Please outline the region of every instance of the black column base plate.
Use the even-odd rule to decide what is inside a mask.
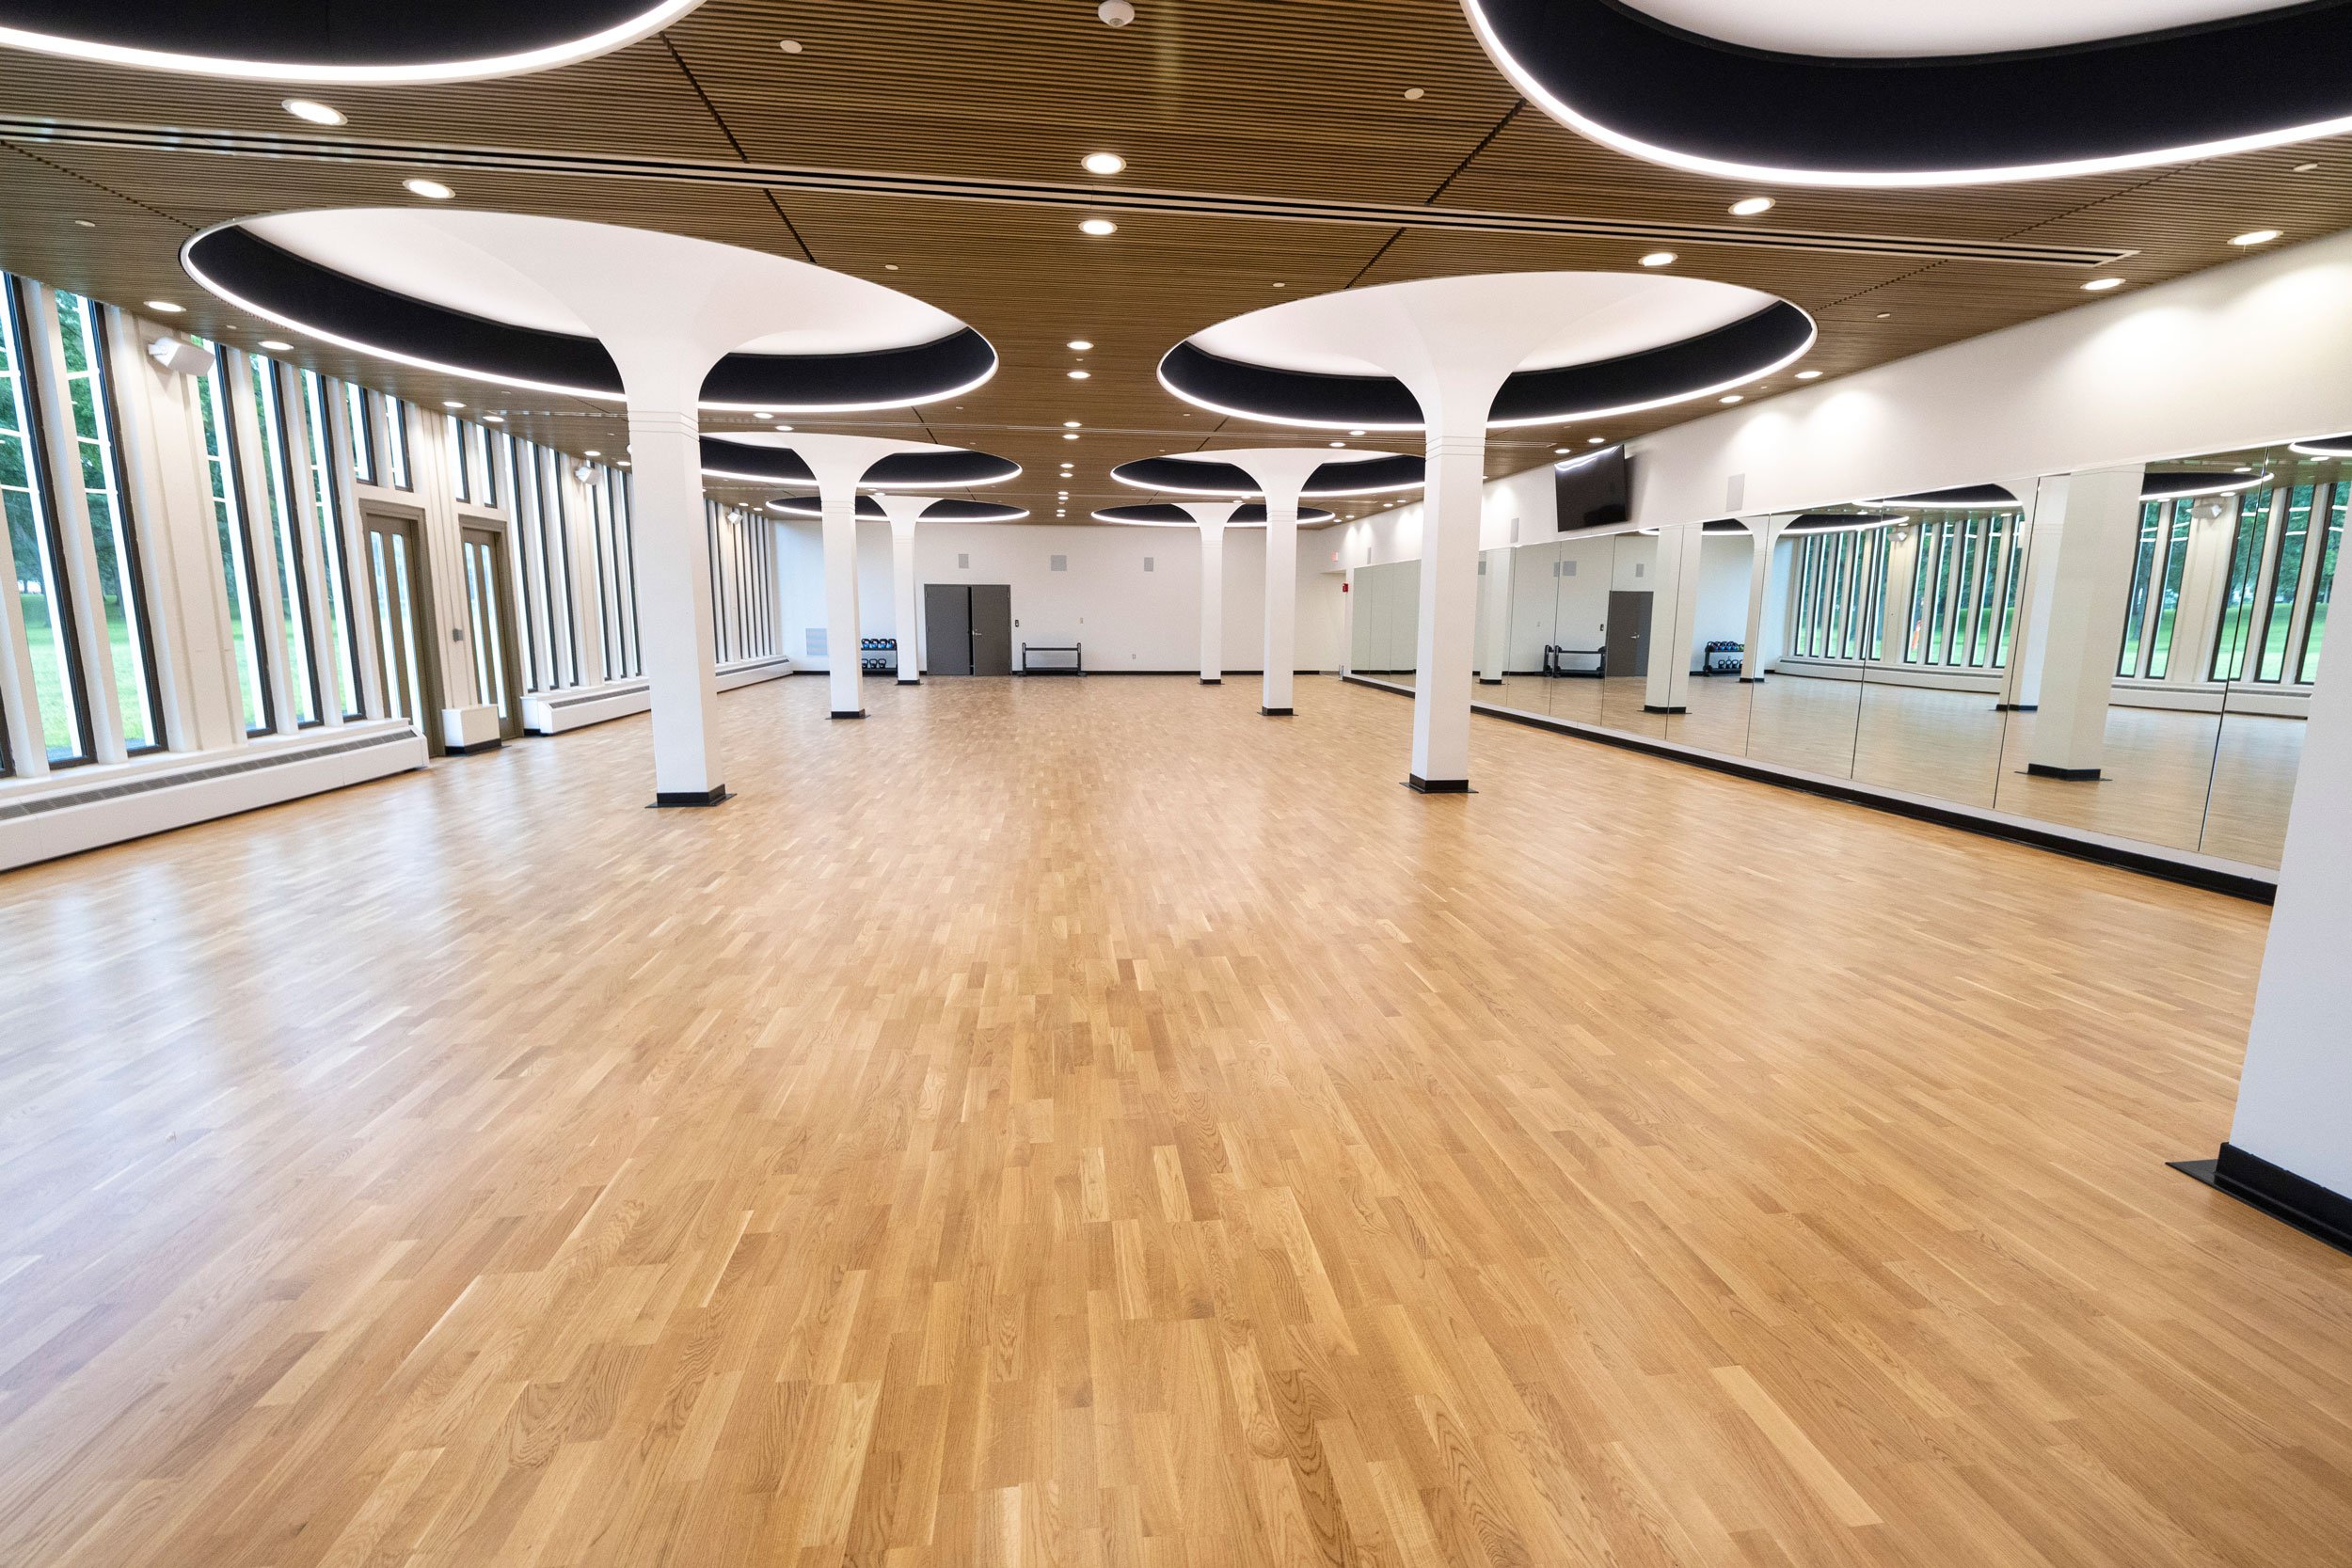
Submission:
[[[2098,782],[2103,776],[2100,768],[2069,768],[2029,762],[2025,771],[2027,775],[2069,782]]]
[[[709,807],[721,804],[732,798],[730,790],[723,784],[706,791],[667,791],[658,792],[656,800],[646,809],[658,809],[686,807]]]
[[[911,686],[918,686],[922,684],[919,678],[911,679],[905,678],[898,678],[896,684],[902,687]]]
[[[1295,715],[1292,707],[1273,707],[1262,705],[1261,715],[1274,717],[1286,717]]]
[[[1221,677],[1201,677],[1199,683],[1204,685],[1222,685]]]
[[[855,710],[853,711],[834,711],[828,714],[830,719],[836,720],[864,720],[866,716],[866,710]]]
[[[2039,704],[2017,704],[1996,703],[1994,712],[2037,712]]]
[[[2249,1205],[2338,1250],[2352,1254],[2352,1199],[2225,1141],[2216,1159],[2167,1163],[2172,1167]]]
[[[1410,775],[1406,783],[1407,786],[1417,792],[1426,794],[1466,794],[1474,793],[1466,779],[1445,780],[1426,780],[1417,775]]]
[[[1645,704],[1643,709],[1645,713],[1673,715],[1688,713],[1687,706],[1677,705],[1655,705]]]

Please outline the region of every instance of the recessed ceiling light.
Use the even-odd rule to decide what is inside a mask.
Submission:
[[[483,418],[485,423],[499,424],[505,422],[505,417],[498,414],[485,414]]]
[[[1068,378],[1080,380],[1089,379],[1091,372],[1083,370],[1073,369],[1067,372]]]
[[[1352,437],[1363,437],[1368,432],[1363,429],[1352,429],[1347,432],[1347,435]]]
[[[766,420],[774,419],[773,413],[767,411],[755,411],[753,416],[755,420]]]
[[[1588,437],[1587,445],[1600,445],[1604,443],[1604,437],[1597,436]]]
[[[1082,232],[1093,236],[1107,236],[1117,231],[1117,224],[1108,219],[1097,217],[1083,220],[1079,226]]]
[[[413,178],[403,181],[403,188],[419,197],[436,200],[452,199],[455,194],[453,188],[437,181],[421,178]]]
[[[97,225],[95,221],[83,218],[76,218],[72,221],[77,227],[87,229],[95,229]]]
[[[2233,471],[2238,473],[2250,473],[2254,469],[2249,466],[2237,466]]]
[[[1073,420],[1064,421],[1064,427],[1067,429],[1078,429],[1083,428],[1081,421]]]
[[[175,302],[161,300],[149,300],[144,303],[146,308],[167,314],[176,314],[184,312],[185,307]]]
[[[1418,101],[1424,97],[1424,89],[1418,87],[1405,89],[1403,96],[1406,101]]]
[[[2258,229],[2235,235],[2229,241],[2231,245],[2243,247],[2264,245],[2280,238],[2282,231],[2275,229]]]
[[[884,263],[884,270],[895,271],[899,270],[898,264],[893,263]]]
[[[1344,443],[1341,441],[1332,441],[1327,444],[1332,448],[1344,448]]]
[[[779,41],[779,48],[782,53],[796,55],[803,52],[803,45],[797,40],[784,40]]]
[[[1889,311],[1877,312],[1875,319],[1882,320],[1892,319],[1893,312]]]
[[[1079,339],[1070,341],[1067,345],[1070,350],[1082,353],[1089,351],[1095,346],[1090,341]]]
[[[598,458],[603,455],[600,450],[594,449],[589,449],[582,454],[589,458]]]
[[[619,462],[618,467],[625,469],[632,467],[631,460],[624,459]]]
[[[1677,260],[1677,253],[1661,250],[1645,254],[1639,259],[1639,264],[1645,267],[1655,268],[1669,265]]]
[[[1774,199],[1768,197],[1756,196],[1740,199],[1730,206],[1728,210],[1733,215],[1745,216],[1756,215],[1772,210],[1775,204]]]
[[[1077,433],[1073,432],[1065,432],[1062,438],[1069,441],[1074,441],[1080,438]]]
[[[1086,155],[1082,160],[1082,166],[1088,172],[1106,176],[1119,174],[1126,167],[1126,161],[1118,153],[1107,151],[1097,151]]]
[[[1742,395],[1735,393],[1725,395],[1719,399],[1720,403],[1727,405],[1740,404],[1743,400]]]
[[[1805,381],[1818,379],[1824,373],[1819,370],[1806,370],[1796,372],[1795,379]]]
[[[1567,447],[1561,447],[1553,449],[1555,454],[1565,454],[1570,452],[1574,449]]]
[[[1271,284],[1271,287],[1278,290],[1286,288],[1286,283],[1278,281]]]
[[[294,345],[282,340],[263,340],[258,346],[263,350],[275,352],[286,352],[291,350]]]
[[[793,431],[794,427],[788,424],[778,424],[774,428],[779,431],[788,433]]]
[[[2092,279],[2083,284],[2082,288],[2087,292],[2104,292],[2122,287],[2125,280],[2119,277],[2110,276]]]
[[[442,404],[446,409],[458,410],[464,409],[466,405],[462,401],[453,400],[443,400]]]
[[[294,117],[313,124],[335,126],[345,124],[347,117],[331,106],[316,101],[303,98],[289,98],[281,101],[281,106]]]
[[[2294,166],[2293,172],[2301,173],[2312,172],[2319,168],[2320,165],[2314,162],[2307,162]]]

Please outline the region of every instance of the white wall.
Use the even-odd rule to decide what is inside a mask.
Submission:
[[[1083,525],[926,523],[915,531],[917,599],[927,582],[1009,585],[1016,644],[1083,645],[1089,671],[1191,672],[1200,666],[1200,545],[1194,530]],[[1339,669],[1342,610],[1334,530],[1302,531],[1298,540],[1296,666],[1304,671]],[[1228,673],[1259,670],[1262,661],[1264,531],[1231,528],[1225,534],[1223,664]],[[817,522],[794,520],[778,530],[786,649],[803,667],[824,668],[826,658],[807,655],[806,631],[823,626],[822,566]],[[864,637],[897,637],[888,524],[868,520],[859,525],[860,616]],[[1063,572],[1050,566],[1057,554],[1067,562]]]
[[[1634,515],[1646,525],[1784,511],[1987,481],[2004,475],[2045,475],[2169,459],[2352,430],[2352,232],[2264,253],[2161,285],[2119,293],[2042,319],[1633,440]]]

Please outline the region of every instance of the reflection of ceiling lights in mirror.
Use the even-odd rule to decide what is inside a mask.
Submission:
[[[1088,172],[1104,176],[1115,175],[1122,171],[1126,166],[1125,160],[1118,153],[1107,151],[1097,151],[1086,155],[1081,163]]]
[[[439,182],[422,178],[413,178],[403,181],[403,187],[413,195],[432,200],[445,200],[453,198],[455,194],[453,188]]]
[[[1079,226],[1082,232],[1091,236],[1102,237],[1117,232],[1117,224],[1109,219],[1097,217],[1083,220]]]
[[[310,123],[327,126],[339,126],[346,123],[347,116],[326,104],[313,100],[299,98],[289,98],[282,101],[281,105],[290,115]]]

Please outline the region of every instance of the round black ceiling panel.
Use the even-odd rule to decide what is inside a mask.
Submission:
[[[2352,458],[2352,433],[2335,436],[2309,438],[2290,443],[2289,451],[2300,455],[2326,458]]]
[[[482,80],[540,71],[601,55],[645,38],[695,8],[701,0],[525,0],[485,5],[469,0],[408,0],[397,6],[353,0],[0,0],[0,46],[141,70],[252,81],[321,84],[395,85]]]
[[[2100,6],[2035,4],[2028,0],[1883,0],[1876,6],[1836,6],[1807,0],[1463,0],[1476,33],[1491,57],[1539,108],[1581,134],[1636,157],[1718,177],[1785,185],[1899,187],[2003,182],[2173,164],[2352,131],[2352,75],[2318,65],[2352,55],[2352,4],[2344,0],[2108,0]]]
[[[1787,534],[1798,534],[1873,529],[1908,521],[1906,515],[1895,513],[1859,512],[1855,513],[1812,513],[1800,515],[1788,524],[1782,531]]]
[[[1813,320],[1797,306],[1766,296],[1767,304],[1722,326],[1613,357],[1517,371],[1504,381],[1491,406],[1488,424],[1500,426],[1549,423],[1664,405],[1759,378],[1805,354],[1817,337]],[[1163,385],[1179,397],[1215,410],[1263,420],[1329,428],[1415,429],[1423,423],[1418,400],[1403,382],[1388,375],[1340,373],[1222,355],[1190,339],[1168,350],[1157,371]]]
[[[1026,509],[1009,504],[955,498],[943,498],[932,502],[923,513],[921,520],[938,522],[1007,522],[1018,520],[1030,515]]]
[[[2141,492],[2142,500],[2158,500],[2220,495],[2253,489],[2269,482],[2273,476],[2267,473],[2245,473],[2231,469],[2180,469],[2145,472]]]
[[[2009,508],[2019,504],[2019,498],[2006,486],[1989,483],[1881,498],[1874,505],[1901,506],[1938,510],[1979,510]]]
[[[301,255],[234,223],[202,231],[182,248],[183,270],[214,294],[294,330],[380,357],[499,385],[618,403],[624,395],[619,371],[595,337],[507,320],[385,287]],[[914,405],[956,394],[987,380],[997,367],[995,350],[980,333],[941,315],[936,338],[912,344],[804,353],[738,352],[723,356],[707,375],[699,400],[706,408],[815,414]]]
[[[1196,527],[1195,518],[1175,503],[1144,503],[1100,508],[1090,515],[1097,521],[1133,525],[1172,527]],[[1237,506],[1227,521],[1230,526],[1263,526],[1268,519],[1265,505],[1252,502]],[[1303,524],[1318,524],[1335,520],[1336,514],[1322,508],[1300,506],[1297,520]]]
[[[1111,478],[1137,488],[1166,493],[1237,497],[1259,494],[1262,486],[1244,467],[1228,462],[1182,456],[1166,456],[1131,461],[1113,468]],[[1412,454],[1386,454],[1375,457],[1327,462],[1312,472],[1300,492],[1304,497],[1327,498],[1385,493],[1418,488],[1424,483],[1425,459]]]

